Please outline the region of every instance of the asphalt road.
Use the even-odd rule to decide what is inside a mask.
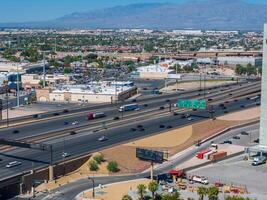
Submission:
[[[93,187],[91,181],[86,179],[82,179],[77,181],[63,186],[51,192],[51,194],[45,193],[47,194],[42,194],[34,199],[42,200],[46,199],[47,200],[63,200],[67,199],[70,200],[74,199],[79,193],[83,191]],[[200,147],[196,147],[180,156],[172,162],[168,162],[164,164],[160,168],[155,170],[155,175],[168,172],[171,169],[173,169],[173,167],[190,159],[199,151],[205,149],[210,146],[210,142],[206,142]],[[149,176],[149,173],[142,173],[140,174],[124,176],[99,177],[94,178],[96,187],[100,184],[104,185],[112,183],[142,178]],[[251,132],[259,128],[259,124],[254,124],[256,125],[252,125],[230,131],[225,134],[219,136],[214,139],[214,143],[219,143],[234,136],[239,135],[243,131]],[[246,137],[248,136],[243,136]]]
[[[108,106],[110,107],[105,107],[98,109],[91,110],[91,112],[104,112],[108,116],[105,118],[96,120],[88,121],[86,117],[87,111],[77,114],[67,115],[55,117],[52,119],[37,122],[33,122],[29,124],[26,124],[8,128],[0,129],[0,136],[3,138],[14,139],[19,140],[17,139],[22,139],[33,136],[42,135],[51,132],[60,131],[85,125],[92,125],[98,123],[100,124],[105,121],[110,120],[117,116],[121,117],[121,113],[118,112],[118,107],[114,106]],[[168,107],[168,102],[167,104],[166,99],[171,99],[173,104],[179,98],[188,98],[186,99],[195,98],[201,98],[199,90],[194,92],[178,95],[177,94],[167,95],[160,96],[154,99],[149,98],[148,100],[141,100],[137,101],[141,108],[141,112],[147,111],[155,109],[159,109],[160,106]],[[237,91],[241,88],[247,88],[251,85],[259,85],[259,83],[251,83],[247,84],[231,86],[231,90],[227,87],[223,87],[225,91],[221,91],[223,88],[218,88],[211,90],[207,91],[207,97],[212,96],[216,96],[224,92],[228,95],[227,89],[229,92]],[[124,112],[124,119],[130,114],[134,113],[135,111],[130,112]],[[75,121],[79,121],[79,125],[74,126],[71,124]],[[15,129],[20,133],[14,134]],[[70,124],[64,125],[66,121]],[[143,105],[145,104],[149,105],[146,107]]]
[[[178,127],[197,122],[198,121],[203,120],[209,117],[209,113],[205,111],[199,110],[200,111],[191,112],[193,121],[189,121],[188,119],[184,119],[179,116],[174,116],[170,114],[163,117],[145,121],[128,124],[124,126],[118,127],[95,133],[89,132],[88,131],[82,132],[74,136],[65,137],[65,143],[63,139],[48,141],[48,143],[53,144],[53,160],[56,161],[63,160],[61,155],[63,150],[71,154],[72,156],[79,155],[86,152],[93,152],[119,143],[123,143],[138,138],[148,136],[153,134],[157,134],[166,129],[163,129],[158,126],[162,124],[166,126]],[[32,165],[32,161],[34,161],[36,167],[48,165],[50,159],[49,152],[42,152],[30,149],[19,149],[15,149],[1,154],[2,162],[0,162],[0,179],[3,179],[9,176],[12,176],[31,169]],[[257,102],[245,98],[236,102],[235,101],[225,104],[229,112],[240,110],[242,105],[247,105],[250,107],[255,106]],[[8,169],[4,166],[9,162],[16,160],[22,160],[22,165],[20,166]],[[223,115],[225,111],[221,107],[217,106],[213,109],[215,110],[214,116]],[[138,131],[132,132],[130,129],[137,126],[140,123],[145,129],[144,131]],[[105,136],[109,138],[109,140],[104,142],[99,142],[98,139],[101,136]]]

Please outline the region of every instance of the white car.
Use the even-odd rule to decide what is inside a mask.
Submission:
[[[77,121],[75,121],[71,124],[74,125],[78,125],[80,123]]]
[[[10,162],[5,166],[8,168],[10,168],[21,165],[22,163],[18,161],[12,161],[14,162]]]
[[[102,136],[97,140],[101,142],[109,140],[108,139],[108,138],[104,136]]]
[[[66,158],[72,155],[68,154],[70,153],[64,152],[63,152],[62,155],[63,158]]]

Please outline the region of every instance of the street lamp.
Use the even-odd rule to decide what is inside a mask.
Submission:
[[[20,105],[20,92],[19,79],[18,65],[17,63],[17,107],[21,106]]]
[[[95,198],[95,182],[93,178],[89,177],[88,176],[88,180],[91,180],[93,185],[93,188],[92,197]]]

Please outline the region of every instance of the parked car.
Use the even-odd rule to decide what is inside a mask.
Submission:
[[[241,135],[249,135],[249,133],[245,131],[243,131],[242,130]]]
[[[240,139],[240,136],[234,136],[233,139]]]

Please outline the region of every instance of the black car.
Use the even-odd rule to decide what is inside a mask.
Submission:
[[[171,129],[173,127],[169,125],[168,127],[167,125],[167,129]]]
[[[179,114],[175,112],[174,111],[173,115],[176,116]]]
[[[240,139],[240,137],[238,136],[234,136],[233,139]]]
[[[165,128],[165,125],[160,125],[159,128]]]
[[[254,143],[259,143],[259,139],[256,139],[255,141],[254,139]]]
[[[244,108],[245,108],[245,105],[242,105],[239,107]]]
[[[68,109],[64,109],[63,112],[64,113],[68,113],[70,111]]]
[[[113,118],[113,120],[117,120],[121,119],[117,116]]]
[[[17,130],[13,130],[13,134],[18,134],[19,132],[19,130],[15,129]]]
[[[148,107],[148,104],[144,104],[144,107]]]
[[[59,116],[59,113],[55,113],[52,115],[56,116]]]
[[[145,129],[144,128],[140,128],[139,131],[145,131]]]
[[[137,125],[137,128],[143,128],[143,126],[141,125]]]
[[[232,141],[228,140],[227,140],[222,143],[226,144],[232,144]]]
[[[168,98],[166,101],[167,103],[171,101],[169,100]]]
[[[76,135],[78,133],[76,131],[72,131],[71,130],[70,135]]]
[[[136,102],[136,99],[133,99],[132,102]]]
[[[164,106],[162,106],[158,109],[161,110],[165,109]]]
[[[131,128],[131,131],[135,132],[137,130],[135,128]]]
[[[241,135],[249,135],[249,133],[245,131],[243,131],[242,130]]]
[[[225,114],[229,113],[229,111],[225,110],[224,112]]]

